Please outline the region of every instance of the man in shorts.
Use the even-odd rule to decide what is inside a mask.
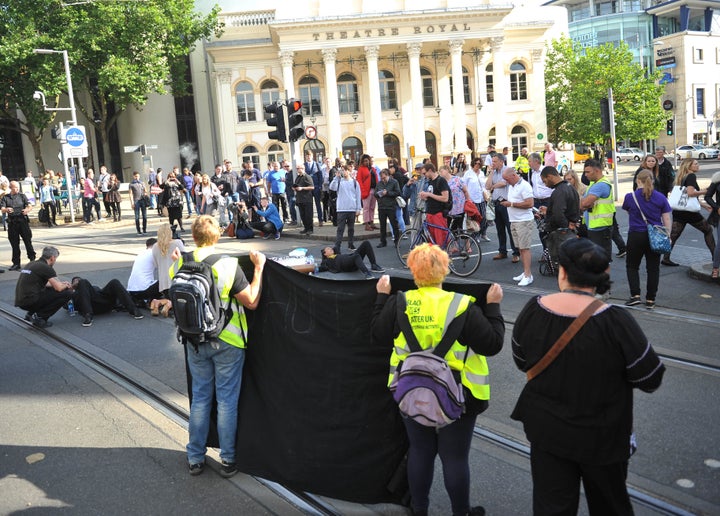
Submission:
[[[523,273],[512,278],[518,282],[518,286],[529,286],[533,281],[531,270],[531,253],[530,248],[533,235],[536,231],[536,226],[532,209],[534,205],[534,200],[532,188],[527,181],[523,180],[515,170],[508,167],[503,172],[502,177],[508,186],[508,199],[500,203],[507,208],[511,232],[514,241],[520,251],[520,258],[523,268]]]

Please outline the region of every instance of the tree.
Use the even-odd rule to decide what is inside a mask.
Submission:
[[[188,85],[185,79],[186,59],[198,40],[220,35],[222,28],[216,17],[220,8],[216,6],[208,15],[193,12],[194,0],[146,0],[142,2],[99,1],[67,6],[59,0],[8,0],[0,3],[0,19],[5,32],[0,38],[0,52],[4,51],[7,42],[21,47],[15,63],[23,63],[33,79],[39,79],[39,73],[49,73],[64,83],[61,60],[48,56],[35,56],[31,48],[41,47],[68,51],[71,64],[76,106],[98,132],[105,160],[110,161],[110,134],[121,114],[131,105],[141,109],[151,93],[182,95],[187,93]],[[13,107],[19,109],[27,120],[33,110],[25,98],[13,93]],[[33,89],[49,88],[46,94],[57,91],[57,83],[38,81]],[[48,120],[36,127],[41,131],[47,127]],[[19,81],[16,71],[11,78],[15,84]],[[7,95],[8,89],[4,88],[0,92]],[[14,69],[11,61],[8,70]],[[0,54],[0,61],[6,57]]]
[[[633,57],[627,45],[622,41],[617,47],[610,43],[601,46],[584,48],[565,37],[551,43],[547,56],[545,75],[549,141],[586,142],[605,141],[611,134],[602,132],[600,118],[600,99],[607,96],[609,87],[613,90],[616,131],[616,138],[621,139],[639,140],[656,138],[668,117],[660,105],[664,87],[658,84],[659,72],[646,74],[646,70],[633,62]]]

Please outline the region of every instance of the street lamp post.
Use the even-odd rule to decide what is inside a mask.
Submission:
[[[69,59],[67,50],[37,49],[33,49],[34,54],[62,54],[65,72],[69,102],[70,108],[48,108],[45,102],[45,97],[42,92],[38,92],[42,98],[44,109],[47,111],[70,111],[73,126],[77,126],[77,118],[70,68]],[[73,188],[66,157],[64,151],[64,147],[61,143],[61,148],[68,195],[68,199],[71,221],[75,223],[73,200]],[[78,160],[78,169],[79,177],[84,178],[85,173],[81,156]]]

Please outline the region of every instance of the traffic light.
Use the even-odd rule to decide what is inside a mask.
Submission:
[[[139,149],[141,156],[146,156],[147,154],[147,146],[144,144],[143,144],[139,146]]]
[[[600,103],[601,129],[603,133],[611,133],[611,128],[610,115],[609,102],[608,98],[600,98]]]
[[[269,139],[276,140],[282,142],[286,142],[288,141],[285,123],[285,115],[286,107],[284,102],[281,101],[277,101],[265,107],[264,110],[269,116],[266,117],[267,126],[276,129],[268,132]]]
[[[288,130],[288,141],[293,142],[297,141],[303,137],[304,133],[302,109],[302,101],[294,99],[289,99],[287,102]]]
[[[674,121],[673,119],[669,119],[666,123],[666,132],[668,136],[672,136],[674,133]]]

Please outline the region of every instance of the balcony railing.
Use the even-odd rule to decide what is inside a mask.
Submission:
[[[231,13],[220,16],[222,22],[224,22],[225,26],[234,28],[238,27],[259,26],[266,25],[275,19],[275,10],[272,11],[252,11],[237,13]]]

